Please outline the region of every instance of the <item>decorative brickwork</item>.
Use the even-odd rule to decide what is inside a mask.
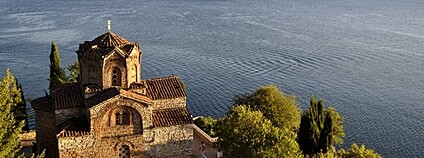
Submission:
[[[188,157],[192,156],[193,127],[191,116],[186,107],[186,93],[177,76],[144,80],[141,79],[141,52],[138,43],[133,43],[110,32],[108,32],[91,41],[87,41],[81,44],[77,53],[81,68],[80,80],[76,83],[65,84],[52,88],[50,95],[36,99],[31,102],[36,114],[36,130],[37,152],[45,150],[47,157],[77,158],[82,157],[100,157],[104,158],[115,157],[130,157],[134,158],[157,157]]]
[[[87,41],[80,45],[78,52],[77,50],[78,57],[81,67],[81,83],[84,85],[91,84],[95,84],[105,88],[114,86],[115,87],[128,88],[131,83],[141,81],[141,63],[142,53],[140,50],[138,43],[132,43],[125,39],[116,35],[111,32],[107,32],[91,41]]]

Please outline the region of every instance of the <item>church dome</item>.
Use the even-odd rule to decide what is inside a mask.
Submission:
[[[131,42],[109,31],[96,38],[92,41],[91,40],[91,45],[98,45],[96,46],[102,48],[119,47],[124,46],[130,44],[131,44]]]

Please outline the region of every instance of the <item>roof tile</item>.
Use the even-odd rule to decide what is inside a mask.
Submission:
[[[153,111],[153,126],[156,127],[166,127],[175,125],[188,124],[194,123],[193,122],[190,114],[186,108],[177,108],[173,109],[169,109],[159,110]]]
[[[146,93],[147,97],[154,99],[152,100],[163,99],[178,98],[182,97],[186,97],[186,93],[180,81],[179,77],[175,76],[169,76],[171,77],[160,78],[145,80],[147,84],[147,88]]]
[[[54,110],[52,104],[52,100],[50,96],[44,96],[46,97],[41,97],[33,100],[31,101],[31,105],[33,109],[43,111],[50,112],[54,112]]]
[[[113,87],[104,90],[87,99],[86,98],[85,105],[89,108],[94,106],[113,97],[120,94],[119,90],[117,88]]]
[[[103,34],[96,38],[92,41],[91,40],[91,45],[98,45],[98,47],[105,48],[116,47],[120,47],[128,44],[132,44],[129,41],[111,32],[105,32],[107,33]]]
[[[66,83],[53,87],[51,91],[51,95],[53,100],[53,105],[55,109],[69,108],[78,107],[82,107],[84,106],[83,99],[84,101],[83,94],[78,83]]]
[[[142,100],[147,102],[151,102],[152,100],[149,98],[143,95],[129,91],[122,89],[120,89],[113,87],[102,91],[95,95],[87,99],[85,103],[86,103],[85,105],[89,108],[94,106],[111,98],[118,95],[122,95],[133,99],[137,99]]]

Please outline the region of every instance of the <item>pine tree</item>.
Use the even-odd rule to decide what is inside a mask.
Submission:
[[[60,57],[58,47],[57,45],[53,40],[51,45],[50,64],[50,75],[49,80],[50,82],[49,89],[56,85],[62,84],[67,82],[67,78],[65,72],[63,68],[61,68],[60,61]]]
[[[0,90],[0,150],[0,157],[14,157],[17,152],[20,148],[20,140],[19,135],[24,125],[24,121],[16,122],[14,114],[13,109],[16,108],[17,104],[21,102],[21,94],[18,89],[16,85],[16,80],[7,68],[5,76],[1,81]]]

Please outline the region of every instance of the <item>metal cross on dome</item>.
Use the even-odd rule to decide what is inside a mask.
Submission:
[[[111,21],[109,19],[107,23],[108,27],[108,31],[112,30],[111,29]]]

